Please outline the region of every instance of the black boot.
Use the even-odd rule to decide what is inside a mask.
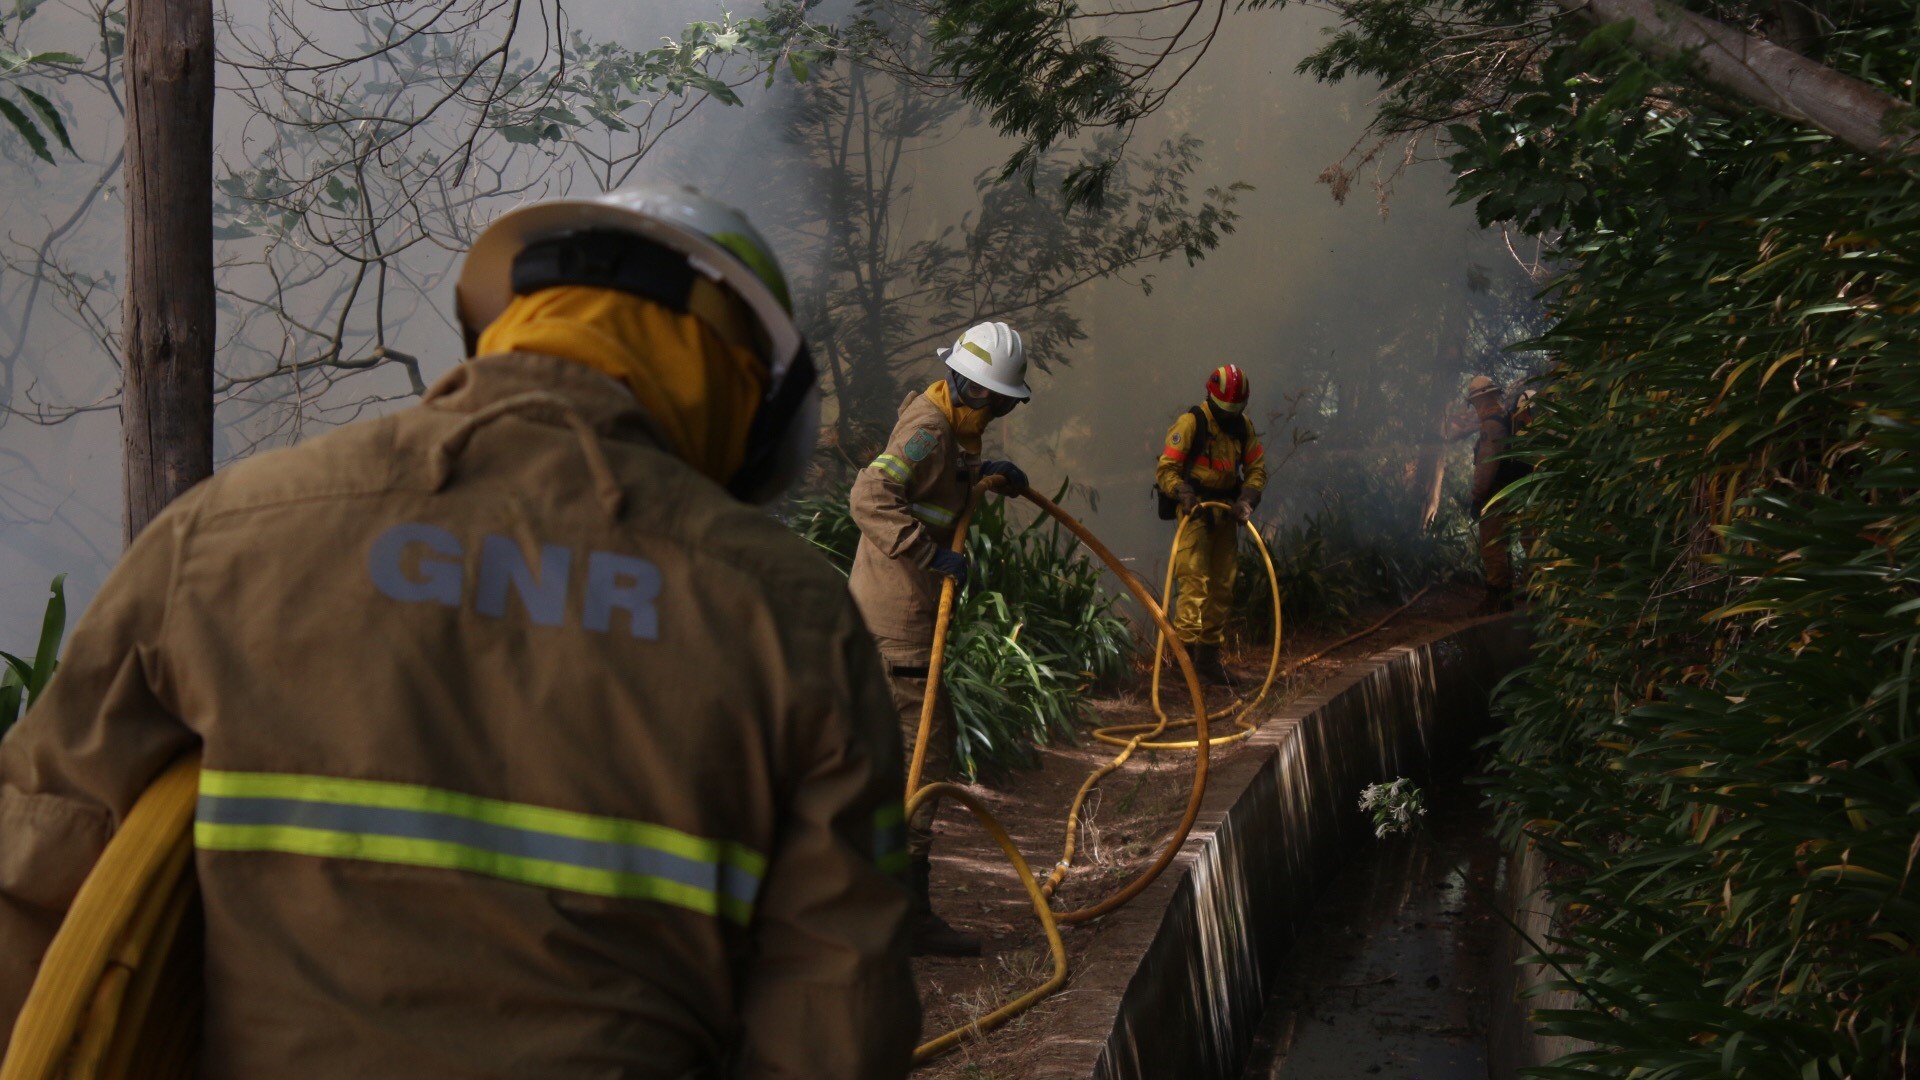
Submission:
[[[1200,644],[1193,647],[1193,658],[1196,670],[1204,684],[1215,686],[1231,685],[1232,680],[1220,657],[1220,646]]]
[[[930,899],[930,862],[925,857],[913,859],[910,865],[909,885],[912,893],[911,930],[912,956],[978,957],[982,951],[982,940],[956,929],[933,912]]]

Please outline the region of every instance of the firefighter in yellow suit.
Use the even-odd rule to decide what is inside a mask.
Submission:
[[[1238,530],[1260,502],[1267,478],[1263,446],[1244,414],[1250,391],[1248,377],[1234,364],[1217,367],[1208,379],[1205,402],[1181,414],[1169,429],[1155,476],[1160,491],[1178,502],[1183,518],[1195,513],[1199,502],[1226,502],[1233,506],[1230,514],[1217,508],[1200,510],[1183,532],[1173,557],[1178,590],[1173,623],[1178,638],[1189,651],[1203,679],[1218,685],[1231,681],[1219,656],[1232,600]]]

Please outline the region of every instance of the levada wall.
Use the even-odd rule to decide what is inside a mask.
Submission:
[[[1120,1078],[1231,1077],[1239,1074],[1271,987],[1269,978],[1319,894],[1353,849],[1369,841],[1368,822],[1356,805],[1363,786],[1405,775],[1423,783],[1458,765],[1470,746],[1491,728],[1488,705],[1492,688],[1526,658],[1528,639],[1521,619],[1509,616],[1477,622],[1429,642],[1382,651],[1310,699],[1302,699],[1265,724],[1211,782],[1202,815],[1170,873],[1113,919],[1134,923],[1133,932],[1116,927],[1115,942],[1144,941],[1127,956],[1108,956],[1075,981],[1077,1021],[1107,1013],[1106,1038],[1061,1039],[1042,1049],[1042,1075]]]

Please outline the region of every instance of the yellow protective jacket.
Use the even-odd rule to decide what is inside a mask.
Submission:
[[[1231,499],[1231,493],[1239,491],[1263,492],[1267,479],[1264,448],[1249,422],[1244,440],[1222,430],[1209,407],[1201,406],[1208,425],[1208,438],[1200,456],[1193,460],[1189,481],[1201,497]],[[1191,410],[1181,413],[1168,430],[1164,447],[1157,464],[1156,481],[1163,493],[1173,497],[1181,480],[1182,467],[1188,461],[1194,442],[1197,421]]]
[[[979,460],[963,450],[947,413],[924,392],[911,395],[903,404],[885,451],[857,475],[850,491],[850,510],[861,534],[850,577],[850,591],[868,627],[880,637],[931,647],[941,587],[941,575],[927,568],[936,549],[950,545],[957,521],[967,502]]]
[[[901,744],[880,662],[837,574],[775,520],[736,501],[667,452],[626,388],[586,368],[548,356],[503,353],[461,365],[417,407],[232,466],[176,501],[131,546],[83,617],[46,696],[0,745],[0,1038],[10,1029],[45,946],[89,867],[138,794],[169,762],[198,743],[205,751],[194,838],[206,923],[204,1077],[902,1077],[920,1024],[906,953]]]

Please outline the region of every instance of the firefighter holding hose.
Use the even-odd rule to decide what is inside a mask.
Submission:
[[[968,561],[949,547],[975,481],[988,476],[1000,477],[999,495],[1016,496],[1025,491],[1028,477],[1010,461],[982,460],[982,435],[989,424],[1031,397],[1021,336],[1004,322],[983,322],[968,329],[951,348],[941,350],[947,375],[905,400],[885,450],[857,475],[850,493],[851,514],[861,534],[850,578],[850,590],[885,663],[909,759],[917,741],[943,579],[965,584]],[[912,937],[914,955],[975,956],[981,951],[981,941],[952,927],[932,911],[929,888],[932,829],[938,801],[929,798],[908,821],[909,881],[913,896]],[[955,724],[950,700],[943,686],[937,687],[922,784],[950,778]]]
[[[1156,484],[1162,499],[1162,517],[1171,518],[1176,510],[1186,523],[1173,556],[1178,595],[1173,625],[1182,644],[1187,648],[1202,679],[1217,686],[1231,683],[1220,654],[1232,602],[1238,533],[1261,500],[1267,478],[1264,447],[1244,414],[1250,394],[1249,379],[1235,364],[1217,367],[1207,379],[1205,401],[1181,414],[1169,429],[1156,472]],[[1198,507],[1201,502],[1230,503],[1231,511]]]

